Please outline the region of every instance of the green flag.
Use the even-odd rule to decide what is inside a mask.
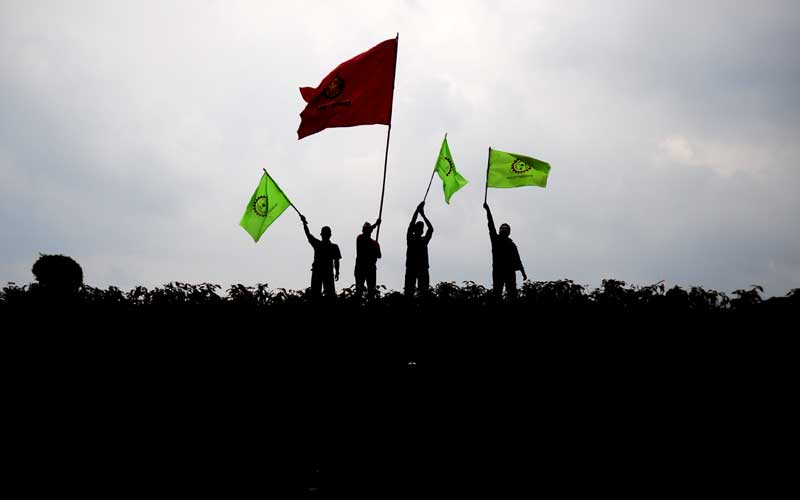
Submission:
[[[458,190],[469,182],[456,171],[455,164],[449,149],[446,136],[445,135],[435,167],[436,171],[442,180],[446,204],[449,203],[451,196]]]
[[[546,187],[550,167],[548,163],[527,156],[490,149],[489,156],[489,164],[487,178],[487,186],[497,188],[510,188],[524,186],[535,186]]]
[[[256,243],[265,231],[291,204],[275,182],[265,171],[262,176],[258,186],[251,198],[239,224],[250,234]]]

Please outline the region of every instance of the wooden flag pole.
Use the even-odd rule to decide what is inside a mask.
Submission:
[[[392,98],[392,107],[390,111],[389,123],[387,131],[383,177],[379,215],[378,219],[381,219],[384,200],[386,179],[388,159],[388,152],[392,122],[392,115],[394,104]],[[394,93],[394,89],[396,76],[396,69],[397,57],[399,54],[399,31],[396,36],[396,57],[393,77],[392,90],[392,94]],[[376,237],[376,241],[378,241],[380,232],[380,224],[377,229]]]
[[[484,204],[488,203],[487,202],[488,190],[488,179],[490,166],[491,148],[490,146],[489,148],[489,152],[487,158],[486,182]]]

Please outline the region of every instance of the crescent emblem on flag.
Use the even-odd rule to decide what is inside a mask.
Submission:
[[[452,172],[454,168],[454,166],[453,161],[448,157],[446,156],[442,157],[446,160],[449,166],[446,176],[449,176]]]
[[[511,170],[516,174],[522,174],[533,168],[526,164],[523,160],[518,159],[513,162],[511,166]]]
[[[263,195],[259,195],[254,201],[252,207],[253,211],[259,216],[266,217],[268,210],[268,201],[267,196]]]

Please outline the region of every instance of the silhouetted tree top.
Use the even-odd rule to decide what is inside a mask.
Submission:
[[[49,290],[76,293],[83,283],[83,272],[81,267],[75,260],[68,256],[57,254],[41,254],[32,267],[32,271],[39,285]]]

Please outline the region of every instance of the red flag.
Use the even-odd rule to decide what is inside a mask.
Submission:
[[[301,122],[298,132],[298,140],[330,127],[346,127],[371,124],[390,124],[393,98],[394,76],[397,52],[397,39],[391,39],[380,43],[367,51],[342,63],[324,78],[317,88],[305,87],[300,88],[301,95],[308,104],[301,114]]]

